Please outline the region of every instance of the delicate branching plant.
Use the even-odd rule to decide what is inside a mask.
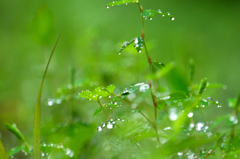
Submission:
[[[58,88],[56,97],[48,99],[47,104],[49,106],[61,105],[65,102],[69,109],[70,114],[68,123],[62,123],[46,132],[44,138],[44,142],[41,141],[41,129],[40,125],[41,121],[40,106],[41,92],[44,80],[51,57],[50,58],[43,78],[38,97],[34,122],[34,138],[33,151],[16,125],[5,124],[7,128],[21,141],[21,145],[8,151],[7,156],[0,140],[0,156],[4,159],[11,157],[21,151],[29,155],[33,155],[33,159],[44,158],[164,158],[222,158],[237,158],[240,153],[239,137],[240,129],[238,122],[238,116],[240,101],[240,97],[229,99],[228,103],[229,107],[233,108],[233,114],[229,114],[206,121],[197,114],[204,114],[203,110],[212,108],[218,111],[223,106],[219,101],[205,95],[206,90],[212,88],[227,88],[223,84],[209,83],[207,78],[203,78],[198,84],[194,84],[195,66],[194,59],[190,59],[188,67],[188,71],[185,89],[173,91],[163,82],[164,78],[170,74],[174,74],[175,64],[171,62],[166,65],[153,59],[148,49],[145,37],[145,20],[151,20],[155,14],[175,20],[174,16],[168,12],[164,13],[159,9],[155,10],[148,9],[144,10],[140,0],[121,0],[107,4],[106,8],[119,5],[135,4],[139,8],[142,24],[142,29],[139,35],[123,43],[118,53],[119,55],[124,54],[126,48],[133,44],[138,53],[145,52],[148,65],[148,73],[144,82],[139,81],[135,84],[128,84],[125,89],[117,88],[118,84],[112,84],[100,87],[97,81],[91,82],[91,88],[88,79],[75,79],[75,68],[71,69],[70,83],[65,86]],[[75,108],[85,106],[76,102],[87,103],[83,100],[87,100],[98,105],[95,111],[90,114],[98,119],[97,125],[90,122],[82,121],[74,112]],[[94,106],[85,104],[91,107],[91,111]],[[175,75],[170,78],[175,78]]]

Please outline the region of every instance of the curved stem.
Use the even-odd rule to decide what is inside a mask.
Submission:
[[[152,62],[151,57],[147,49],[146,43],[145,40],[145,20],[143,16],[141,16],[142,18],[142,27],[143,27],[142,29],[141,36],[143,40],[143,43],[147,58],[149,67],[149,72],[151,78],[152,73]],[[154,115],[155,117],[154,128],[156,132],[158,141],[159,141],[159,140],[156,121],[157,119],[157,102],[155,97],[153,93],[152,86],[152,84],[151,79],[148,82],[148,84],[150,88],[151,95],[154,107]],[[143,12],[143,8],[140,3],[140,0],[139,0],[137,4],[138,4],[140,12],[141,13]]]

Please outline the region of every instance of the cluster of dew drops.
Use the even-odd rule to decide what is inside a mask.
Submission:
[[[162,17],[166,17],[164,16],[166,15],[161,13],[163,12],[159,9],[158,8],[158,13],[162,14],[162,16]],[[170,17],[170,20],[174,21],[176,19],[174,17]],[[170,14],[171,13],[167,12],[167,15],[170,16]],[[135,0],[137,1],[133,1],[136,3],[138,3],[138,0]],[[152,17],[149,17],[149,20],[152,20]],[[106,8],[109,9],[109,7],[107,4]],[[113,1],[112,3],[114,4],[116,2]],[[128,5],[128,3],[125,3],[125,5]],[[146,19],[145,16],[144,18]],[[117,5],[119,5],[118,3]],[[114,6],[113,4],[112,6]]]
[[[116,119],[112,119],[108,120],[100,126],[97,127],[97,131],[99,131],[99,132],[103,130],[105,128],[109,129],[113,129],[114,126],[115,128],[116,122],[116,121],[120,121],[124,122],[126,120],[123,118],[114,118]]]

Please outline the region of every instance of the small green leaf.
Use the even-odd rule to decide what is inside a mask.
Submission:
[[[94,92],[93,92],[95,96],[100,98],[109,96],[110,95],[109,92],[108,92],[104,90],[106,88],[97,87]]]
[[[90,91],[88,90],[84,91],[81,91],[83,92],[79,93],[78,97],[85,98],[91,100],[97,100],[98,99],[97,96]]]
[[[167,105],[165,101],[163,100],[160,100],[158,101],[157,102],[158,105],[156,106],[160,109],[164,109]]]
[[[172,93],[167,96],[161,99],[164,100],[180,100],[185,99],[189,97],[189,94],[185,92],[176,92]]]
[[[162,63],[156,62],[158,61],[153,61],[152,64],[161,69],[165,68],[165,65]]]
[[[110,7],[108,6],[113,6],[125,4],[126,5],[129,3],[138,3],[138,1],[136,0],[122,0],[120,1],[113,1],[112,3],[108,3],[107,6],[108,9]]]
[[[102,111],[102,107],[99,107],[99,108],[95,110],[94,115],[95,116]]]
[[[151,18],[155,15],[153,14],[159,14],[163,17],[167,16],[170,17],[171,21],[172,20],[176,19],[172,16],[174,15],[172,15],[168,12],[169,13],[162,13],[160,9],[158,11],[152,10],[148,9],[150,10],[145,10],[141,13],[143,17],[143,18],[147,19],[148,17],[151,21],[153,19]]]
[[[221,88],[225,89],[226,87],[226,85],[217,83],[207,83],[206,89],[207,88]]]
[[[17,127],[16,124],[13,124],[11,125],[7,123],[5,123],[6,126],[8,130],[12,132],[18,139],[24,143],[25,143],[25,138],[24,137]]]
[[[7,152],[6,154],[5,148],[4,148],[2,143],[0,139],[0,159],[8,159]]]
[[[11,157],[13,156],[22,150],[24,150],[22,149],[26,146],[24,145],[19,145],[21,146],[16,146],[18,147],[13,148],[7,152],[8,156],[12,156]]]
[[[110,93],[114,93],[113,92],[115,89],[115,85],[111,85],[107,86],[106,90]]]
[[[203,91],[204,91],[207,85],[207,78],[203,78],[205,79],[202,79],[199,86],[198,95],[202,95]]]
[[[144,42],[142,37],[137,37],[136,39],[135,37],[134,44],[135,49],[136,47],[137,52],[141,53],[143,46],[143,42]]]
[[[158,70],[155,74],[147,78],[154,79],[158,79],[166,75],[172,70],[173,70],[174,67],[175,69],[175,64],[176,63],[172,62],[168,64],[166,64],[166,66],[162,69]]]
[[[132,43],[134,43],[134,47],[137,51],[137,52],[141,53],[141,52],[143,48],[143,38],[141,37],[135,37],[137,38],[133,38],[129,41],[125,41],[122,45],[122,47],[119,52],[120,55],[122,51],[126,48]]]

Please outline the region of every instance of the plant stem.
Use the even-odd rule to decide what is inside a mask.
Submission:
[[[236,124],[235,124],[233,125],[232,125],[230,137],[229,144],[228,143],[229,146],[227,152],[227,153],[224,157],[224,159],[227,159],[231,150],[231,148],[232,142],[235,136],[235,128]],[[239,110],[238,106],[240,105],[240,93],[237,99],[236,105],[234,107],[233,116],[236,117],[237,117],[238,113],[238,108]]]
[[[145,20],[143,16],[141,16],[142,18],[142,27],[143,27],[141,32],[141,36],[143,40],[143,43],[146,54],[148,60],[149,68],[149,72],[151,78],[152,73],[152,62],[151,57],[147,49],[146,43],[145,40]],[[158,141],[159,141],[159,137],[157,129],[157,122],[156,124],[157,116],[157,105],[158,105],[155,97],[153,93],[152,86],[152,84],[151,79],[148,82],[148,84],[150,88],[151,95],[154,107],[154,115],[155,117],[154,128],[156,132]],[[143,12],[143,8],[140,3],[140,0],[138,0],[137,4],[138,4],[140,12],[141,13]]]
[[[71,67],[71,83],[72,87],[71,92],[70,103],[71,101],[70,106],[70,123],[72,126],[73,122],[73,117],[74,119],[73,114],[73,110],[74,100],[75,88],[74,84],[75,78],[75,71],[74,67]]]

